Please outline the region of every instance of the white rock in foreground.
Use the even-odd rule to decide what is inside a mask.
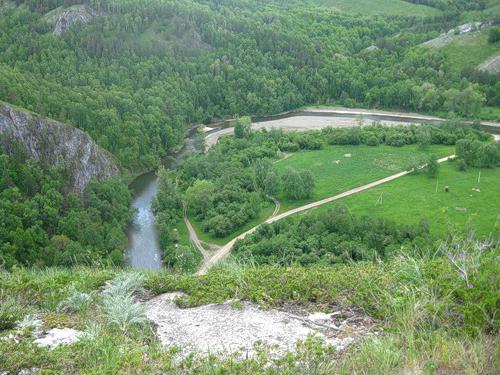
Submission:
[[[36,344],[41,347],[48,347],[52,349],[60,345],[65,345],[74,343],[78,341],[83,332],[69,328],[65,328],[61,329],[57,328],[52,328],[54,329],[49,330],[45,336],[41,338],[35,340]]]
[[[272,348],[271,353],[275,355],[283,354],[287,351],[293,351],[297,342],[305,339],[310,335],[315,335],[325,339],[325,343],[334,345],[343,349],[354,340],[350,337],[342,337],[334,338],[332,332],[339,332],[333,321],[327,321],[332,316],[325,314],[313,317],[322,321],[321,327],[306,316],[299,316],[276,310],[262,310],[257,305],[247,302],[239,302],[239,307],[235,307],[231,302],[217,305],[213,304],[198,307],[181,309],[174,304],[174,299],[180,295],[174,292],[156,297],[146,303],[146,315],[157,327],[157,335],[165,348],[176,346],[181,348],[183,356],[193,352],[201,354],[231,354],[238,353],[244,356],[254,356],[254,344],[260,342]]]

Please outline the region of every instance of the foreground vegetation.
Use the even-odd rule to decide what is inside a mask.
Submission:
[[[499,301],[497,272],[500,253],[496,243],[479,243],[472,239],[457,238],[425,254],[413,255],[403,250],[384,263],[361,262],[331,267],[242,267],[232,263],[222,264],[203,277],[171,275],[167,273],[119,276],[123,272],[116,269],[48,269],[42,272],[23,269],[0,273],[0,335],[4,337],[13,332],[18,338],[18,342],[7,339],[0,340],[0,360],[2,370],[15,372],[25,368],[37,367],[49,373],[80,373],[87,374],[152,373],[156,372],[214,374],[232,373],[247,374],[258,372],[267,374],[396,373],[418,372],[431,373],[471,373],[493,374],[498,371],[498,331],[500,323],[496,311]],[[177,301],[184,307],[236,298],[252,301],[266,307],[278,307],[288,303],[299,304],[313,311],[337,304],[361,308],[378,321],[386,333],[377,337],[367,338],[340,357],[311,340],[299,348],[298,352],[277,360],[268,359],[264,351],[258,357],[244,360],[233,358],[188,358],[182,361],[174,360],[175,350],[163,352],[143,317],[140,306],[133,300],[121,303],[122,310],[133,309],[132,315],[116,314],[106,301],[110,293],[125,300],[129,294],[141,296],[141,284],[151,294],[184,290],[189,299]],[[39,348],[34,345],[28,331],[20,332],[15,323],[28,314],[33,314],[41,319],[46,327],[74,327],[85,331],[86,335],[80,342],[52,350]],[[90,296],[83,304],[74,303],[76,292]]]

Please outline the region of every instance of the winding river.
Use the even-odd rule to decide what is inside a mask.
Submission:
[[[361,117],[366,122],[376,121],[386,125],[408,125],[414,123],[440,122],[444,120],[439,118],[413,114],[397,114],[387,112],[339,109],[308,109],[298,112],[291,112],[269,117],[253,118],[253,129],[266,129],[277,128],[289,131],[302,131],[318,129],[326,127],[349,127],[358,125]],[[161,251],[159,245],[158,232],[155,225],[151,205],[158,190],[158,184],[155,172],[150,172],[138,177],[131,185],[134,195],[134,199],[132,205],[136,211],[133,221],[128,229],[129,245],[129,260],[132,267],[136,269],[149,270],[157,270],[161,268]],[[180,152],[176,154],[171,162],[166,164],[170,168],[174,168],[180,165],[187,156],[196,151],[194,136],[196,132],[192,131],[186,141],[185,145]],[[212,129],[207,131],[207,143],[209,147],[217,142],[220,137],[234,133],[232,128],[221,128],[218,123]],[[490,123],[485,123],[484,130],[494,133],[500,133],[500,124]]]

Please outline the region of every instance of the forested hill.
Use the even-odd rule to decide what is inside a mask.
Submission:
[[[276,113],[305,105],[335,103],[342,105],[405,109],[424,112],[451,111],[461,116],[474,117],[479,115],[481,105],[498,106],[500,101],[499,86],[493,77],[454,70],[440,50],[419,48],[419,44],[435,37],[463,21],[461,1],[447,1],[444,7],[420,2],[433,12],[406,12],[412,16],[373,16],[361,16],[344,1],[312,1],[302,2],[231,0],[42,0],[2,1],[0,11],[0,99],[52,118],[72,124],[89,133],[101,146],[115,154],[123,165],[135,172],[154,167],[167,152],[182,142],[188,124],[226,116]],[[393,1],[400,7],[414,7],[417,1],[376,0],[385,6]]]

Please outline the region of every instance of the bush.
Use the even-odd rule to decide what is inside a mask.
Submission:
[[[176,271],[181,273],[186,272],[194,272],[197,268],[200,263],[202,256],[198,250],[191,246],[184,246],[176,244],[168,249],[165,253],[164,260],[168,266],[172,267]]]
[[[467,164],[464,159],[460,158],[457,161],[457,167],[459,171],[466,171],[467,169]]]
[[[389,134],[386,137],[385,143],[390,146],[401,147],[405,145],[406,144],[406,140],[403,134],[398,132],[393,132]]]
[[[379,145],[379,141],[377,137],[374,135],[372,135],[367,138],[366,143],[369,146],[377,146]]]
[[[77,291],[74,285],[71,285],[69,289],[69,296],[64,300],[59,303],[58,308],[59,311],[70,312],[78,312],[84,310],[89,306],[92,301],[92,297],[90,294],[84,293]]]
[[[290,167],[284,171],[281,181],[282,180],[283,189],[288,198],[294,200],[309,198],[312,194],[315,185],[313,175],[308,171],[303,171],[299,172],[294,169]]]
[[[459,140],[456,144],[456,155],[465,162],[469,166],[494,168],[500,161],[499,145],[490,142],[486,143],[483,143],[478,140],[473,140],[469,138]]]
[[[117,295],[111,296],[109,295],[104,298],[103,305],[106,318],[110,323],[114,324],[123,331],[127,331],[131,327],[135,325],[141,325],[147,322],[144,306],[137,302],[135,302],[132,296],[122,295]]]
[[[357,128],[349,128],[347,129],[331,129],[328,141],[329,144],[336,145],[358,145],[361,143],[360,130]]]
[[[142,290],[142,286],[144,278],[141,274],[137,273],[124,273],[119,275],[110,281],[106,282],[105,287],[103,291],[103,296],[112,296],[116,295],[131,296],[136,293]]]
[[[499,27],[495,27],[490,30],[488,38],[488,42],[493,44],[499,41],[500,41],[500,29]]]
[[[435,155],[432,155],[429,159],[427,165],[427,171],[429,176],[432,177],[436,176],[438,174],[439,170],[439,164]]]
[[[24,313],[23,309],[19,305],[14,298],[9,298],[0,301],[0,331],[14,328],[17,321],[21,320]]]
[[[142,290],[142,286],[144,278],[141,274],[134,273],[120,275],[107,283],[103,292],[103,307],[106,318],[110,323],[117,325],[120,329],[124,331],[128,330],[131,326],[145,324],[146,318],[144,306],[134,300],[134,293]]]

